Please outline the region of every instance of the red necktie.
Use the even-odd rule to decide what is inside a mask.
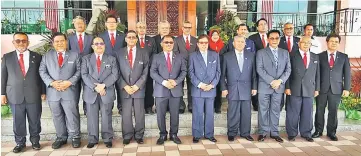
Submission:
[[[129,64],[132,69],[132,63],[133,59],[132,61],[133,57],[133,51],[131,47],[128,54]]]
[[[304,67],[307,68],[307,53],[305,51],[303,59]]]
[[[100,56],[98,54],[97,61],[96,61],[98,73],[100,72],[101,63]]]
[[[111,35],[111,42],[113,48],[115,44],[115,42],[114,33],[110,33]]]
[[[19,57],[19,64],[23,75],[25,78],[26,73],[25,72],[25,67],[24,63],[23,54],[19,54],[20,59]]]
[[[290,37],[288,37],[287,45],[289,53],[290,51],[291,53],[291,44]]]
[[[143,38],[140,38],[141,42],[140,43],[141,48],[144,48],[145,43],[144,42]]]
[[[58,63],[59,67],[61,67],[63,63],[63,59],[62,52],[59,52],[58,55]]]
[[[83,52],[83,43],[82,34],[79,34],[79,38],[78,42],[80,50],[80,53]]]
[[[190,43],[188,39],[188,37],[186,37],[186,48],[189,52],[190,48]]]
[[[263,34],[262,37],[262,42],[264,49],[266,46],[266,44],[265,39]]]
[[[334,64],[334,54],[330,54],[330,58],[329,62],[330,68],[333,68]]]
[[[168,53],[167,56],[167,65],[169,73],[171,72],[172,67],[170,57],[170,53]]]

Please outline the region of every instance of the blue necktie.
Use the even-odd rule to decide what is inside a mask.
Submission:
[[[238,53],[237,57],[238,55],[238,63],[240,71],[241,73],[243,69],[243,62],[244,62],[243,58],[243,54],[242,53]]]

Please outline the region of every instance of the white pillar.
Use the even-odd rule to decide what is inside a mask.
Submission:
[[[220,7],[223,11],[224,8],[224,10],[228,10],[233,12],[237,12],[237,5],[234,4],[234,0],[221,0],[220,5],[222,6]]]
[[[94,27],[98,17],[102,11],[106,10],[108,9],[108,5],[106,1],[104,0],[92,0],[92,18],[91,18],[88,26],[87,27],[86,32],[92,34],[92,31]]]

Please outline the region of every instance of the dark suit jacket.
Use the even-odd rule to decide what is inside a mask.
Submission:
[[[114,47],[112,47],[110,37],[108,32],[106,29],[106,31],[100,34],[99,36],[104,40],[105,46],[105,51],[106,53],[111,55],[115,57],[116,57],[115,52],[120,51],[118,50],[126,46],[125,37],[125,35],[124,34],[117,31],[116,34],[116,41]]]
[[[103,103],[106,104],[112,103],[115,99],[115,88],[114,83],[118,80],[119,74],[118,66],[116,58],[112,56],[107,54],[103,54],[101,61],[100,72],[98,73],[96,62],[96,56],[93,52],[93,54],[89,54],[83,57],[81,63],[81,71],[82,79],[85,85],[83,85],[83,100],[87,103],[94,104],[97,98],[98,94],[94,89],[96,87],[95,83],[105,84],[106,95],[101,97]]]
[[[256,52],[262,49],[267,48],[263,46],[262,40],[259,33],[256,33],[248,37],[250,39],[254,42],[255,46]],[[267,39],[267,37],[265,34],[265,39]],[[268,46],[267,44],[266,46]]]
[[[120,94],[122,98],[144,98],[145,96],[145,86],[148,75],[149,67],[149,57],[145,49],[142,49],[138,47],[136,49],[136,53],[135,60],[133,63],[133,68],[131,68],[129,64],[127,47],[123,47],[120,51],[116,53],[118,62],[119,63],[120,75],[118,83],[121,89]],[[139,87],[139,90],[132,95],[129,95],[123,88],[127,85],[131,86],[136,85]]]
[[[186,61],[183,56],[182,56],[177,53],[173,52],[172,61],[172,69],[170,74],[167,67],[167,63],[164,52],[161,52],[161,53],[154,55],[150,71],[150,75],[155,82],[154,85],[154,89],[153,96],[156,97],[182,97],[183,95],[183,84],[182,84],[187,74],[187,68]],[[177,85],[175,88],[171,89],[166,88],[162,84],[163,80],[169,80],[167,79],[172,79],[176,81]]]
[[[162,38],[161,38],[160,34],[157,35],[153,37],[153,38],[157,46],[157,53],[163,52],[162,45],[161,47],[161,42]],[[175,39],[175,37],[171,37],[174,39]],[[175,43],[175,40],[174,41]]]
[[[320,64],[320,78],[321,84],[320,93],[327,93],[330,88],[333,94],[342,94],[343,89],[344,90],[350,90],[351,86],[351,72],[349,60],[348,55],[338,51],[336,53],[334,67],[331,69],[329,65],[328,55],[327,51],[325,51],[319,54]]]
[[[298,43],[300,42],[300,38],[293,36],[293,43],[292,47],[291,52],[298,52],[299,48]],[[282,36],[280,40],[279,47],[280,48],[282,48],[288,51],[287,40],[285,36]]]
[[[29,67],[25,77],[22,74],[18,61],[18,57],[16,51],[14,51],[3,55],[1,66],[1,95],[6,95],[9,103],[12,104],[22,104],[25,99],[25,103],[37,104],[41,104],[41,94],[45,94],[45,86],[39,74],[39,68],[42,56],[34,52],[29,51]]]
[[[234,50],[233,42],[234,40],[233,38],[229,40],[227,45],[225,46],[224,47],[221,51],[220,54],[221,55],[227,52],[233,52]],[[248,51],[252,52],[256,52],[255,46],[254,42],[250,39],[246,38],[246,42],[245,49]]]
[[[218,53],[208,50],[207,55],[207,67],[202,56],[201,52],[197,51],[191,54],[190,53],[189,64],[189,74],[190,80],[192,84],[191,91],[191,96],[194,97],[215,97],[216,95],[216,87],[219,82],[221,72],[220,65],[220,61]],[[209,91],[203,91],[202,89],[198,88],[198,86],[201,82],[207,84],[211,84],[215,87]]]
[[[303,58],[300,53],[298,49],[297,51],[290,53],[291,70],[291,74],[286,84],[286,89],[290,89],[291,91],[291,95],[297,96],[308,97],[314,97],[314,92],[320,90],[320,78],[319,59],[318,55],[311,52],[310,53],[310,61],[307,69],[304,67]]]
[[[256,58],[255,60],[256,53],[244,49],[244,61],[243,68],[241,74],[238,64],[237,57],[235,51],[231,52],[225,53],[223,57],[225,61],[222,62],[221,86],[221,90],[228,90],[227,98],[230,100],[251,100],[251,90],[257,90],[256,63]]]
[[[69,50],[78,52],[81,56],[84,56],[88,54],[92,53],[92,50],[93,51],[91,46],[92,44],[93,36],[85,33],[84,37],[83,46],[83,52],[80,53],[80,47],[79,49],[78,39],[76,35],[76,33],[75,33],[68,36],[68,48]]]
[[[181,35],[175,38],[175,42],[174,46],[173,51],[178,51],[188,62],[188,60],[190,53],[197,51],[198,51],[197,43],[197,39],[195,37],[191,36],[190,37],[190,50],[188,50],[186,49],[186,45],[185,41],[183,37],[183,35]]]
[[[153,55],[157,53],[157,44],[155,42],[154,38],[153,38],[149,36],[145,36],[144,43],[145,43],[145,47],[143,49],[148,53],[149,59],[149,67],[151,64],[151,62]],[[140,45],[140,41],[141,43],[139,36],[138,37],[137,48],[141,48]]]

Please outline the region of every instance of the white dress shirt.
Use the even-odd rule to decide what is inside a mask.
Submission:
[[[170,55],[170,61],[172,65],[172,60],[173,52],[171,50]],[[166,52],[164,52],[165,58],[167,62],[168,60],[167,61],[168,58],[168,53]]]
[[[307,61],[306,68],[306,70],[309,66],[310,60],[310,52],[308,52],[310,51],[306,52]],[[300,49],[299,50],[300,54],[303,60],[304,57],[304,54],[305,52]]]
[[[328,58],[328,62],[330,62],[330,57],[331,59],[330,53],[331,55],[330,51],[327,50]],[[337,52],[336,50],[333,54],[335,55],[333,55],[334,59],[334,61],[335,63]]]
[[[99,56],[100,56],[100,60],[102,60],[102,58],[103,54],[100,55],[95,53],[96,59],[97,61],[98,57]]]
[[[202,57],[205,63],[205,64],[207,68],[207,51],[204,52],[200,51]]]
[[[79,40],[79,36],[81,33],[83,44],[84,45],[85,32],[79,33],[80,32],[76,32],[77,40],[78,42]]]
[[[285,36],[285,39],[286,39],[286,45],[287,45],[287,48],[288,48],[288,38],[290,38],[290,48],[291,48],[291,50],[293,50],[292,48],[293,48],[293,36]],[[288,50],[288,49],[287,50]]]
[[[23,59],[25,68],[25,72],[26,74],[29,68],[29,66],[30,52],[27,50],[22,53],[23,55]],[[20,53],[17,49],[16,51],[18,59],[19,61],[20,57]]]
[[[127,52],[129,57],[129,54],[131,48],[132,50],[132,68],[134,65],[134,63],[136,55],[136,46],[132,47],[134,48],[127,47]],[[128,57],[128,59],[129,59],[129,58]]]
[[[268,42],[267,37],[267,33],[261,34],[260,32],[259,35],[261,39],[262,42],[262,35],[264,35],[264,38],[266,46],[267,48]]]
[[[111,33],[115,34],[114,35],[114,39],[116,40],[116,31],[109,31],[108,29],[108,33],[110,41],[111,41]]]
[[[186,40],[188,36],[188,40],[190,44],[191,43],[190,40],[191,40],[190,35],[186,36],[187,35],[183,35],[183,37],[186,44]]]

